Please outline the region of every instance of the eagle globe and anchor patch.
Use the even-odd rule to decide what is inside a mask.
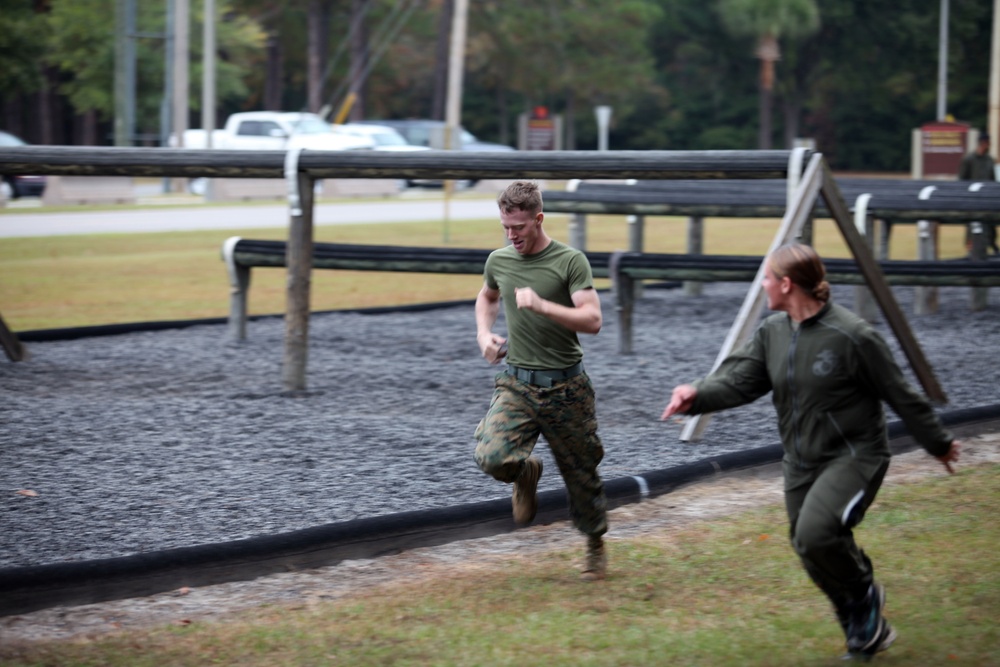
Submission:
[[[812,370],[815,376],[822,377],[829,376],[836,368],[838,360],[838,356],[834,351],[827,349],[818,353],[812,366]]]

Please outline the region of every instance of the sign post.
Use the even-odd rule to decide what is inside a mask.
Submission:
[[[920,165],[913,175],[916,179],[939,178],[954,179],[958,173],[962,159],[967,152],[969,124],[960,122],[941,121],[923,124],[919,131],[919,152],[914,166]]]
[[[596,106],[595,113],[598,124],[598,136],[599,138],[598,151],[608,151],[608,136],[610,120],[612,113],[612,108],[609,106]]]

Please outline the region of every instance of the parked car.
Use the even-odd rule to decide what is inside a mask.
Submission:
[[[346,135],[334,132],[332,125],[313,113],[259,111],[255,112],[241,112],[230,115],[222,129],[214,130],[212,136],[212,149],[245,150],[286,150],[299,147],[312,150],[361,150],[374,148],[374,142],[368,138]],[[206,148],[207,136],[202,128],[184,131],[184,148]],[[172,138],[172,144],[176,146],[176,140]]]
[[[358,123],[352,122],[333,126],[333,132],[340,134],[368,139],[372,141],[374,150],[381,151],[402,152],[430,150],[426,147],[414,145],[410,143],[395,129],[389,126],[366,123]]]
[[[35,175],[3,175],[0,185],[5,199],[14,199],[22,197],[40,197],[44,191],[46,184],[46,177]],[[7,132],[0,131],[0,148],[24,146],[28,144],[18,137]]]
[[[354,124],[388,127],[394,129],[405,138],[407,142],[416,147],[423,149],[445,149],[446,123],[442,121],[422,119],[409,119],[405,120],[368,120],[358,121]],[[463,128],[459,128],[463,151],[512,151],[516,149],[505,145],[481,141]],[[409,181],[409,185],[422,185],[436,187],[442,187],[442,181],[426,180]],[[458,181],[459,187],[473,187],[478,181]]]
[[[427,147],[410,144],[396,129],[388,126],[357,122],[352,122],[333,126],[335,132],[357,137],[363,137],[374,142],[374,150],[385,152],[410,152],[431,150]],[[407,187],[425,185],[440,186],[440,181],[433,181],[418,179],[406,179],[401,181],[402,187]]]
[[[373,124],[391,127],[397,130],[410,144],[437,149],[445,149],[445,121],[422,119],[408,119],[406,120],[373,120],[357,121],[360,123]],[[481,141],[464,128],[460,128],[461,148],[466,151],[512,151],[516,149],[506,145]]]

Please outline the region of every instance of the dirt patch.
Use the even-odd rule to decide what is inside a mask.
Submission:
[[[323,601],[345,598],[384,585],[453,575],[456,569],[481,569],[544,552],[583,549],[583,539],[566,521],[555,524],[531,527],[507,534],[414,550],[375,559],[349,561],[318,569],[118,601],[72,607],[57,607],[23,615],[0,618],[0,629],[5,641],[38,641],[96,636],[165,624],[214,621],[266,605],[304,607]],[[782,494],[780,465],[775,464],[715,477],[645,502],[620,507],[611,512],[609,540],[653,539],[665,540],[693,522],[730,515],[741,510],[781,504]],[[948,475],[941,465],[921,450],[894,457],[885,483],[886,487]],[[965,439],[958,469],[1000,462],[1000,432]]]

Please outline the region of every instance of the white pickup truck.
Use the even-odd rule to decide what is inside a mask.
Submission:
[[[338,132],[318,115],[310,113],[258,111],[234,113],[228,118],[224,128],[213,131],[211,148],[227,150],[287,150],[299,147],[312,150],[348,150],[373,149],[375,145],[371,139]],[[185,130],[183,147],[196,149],[207,148],[205,129]],[[175,137],[171,137],[171,146],[178,147]]]

